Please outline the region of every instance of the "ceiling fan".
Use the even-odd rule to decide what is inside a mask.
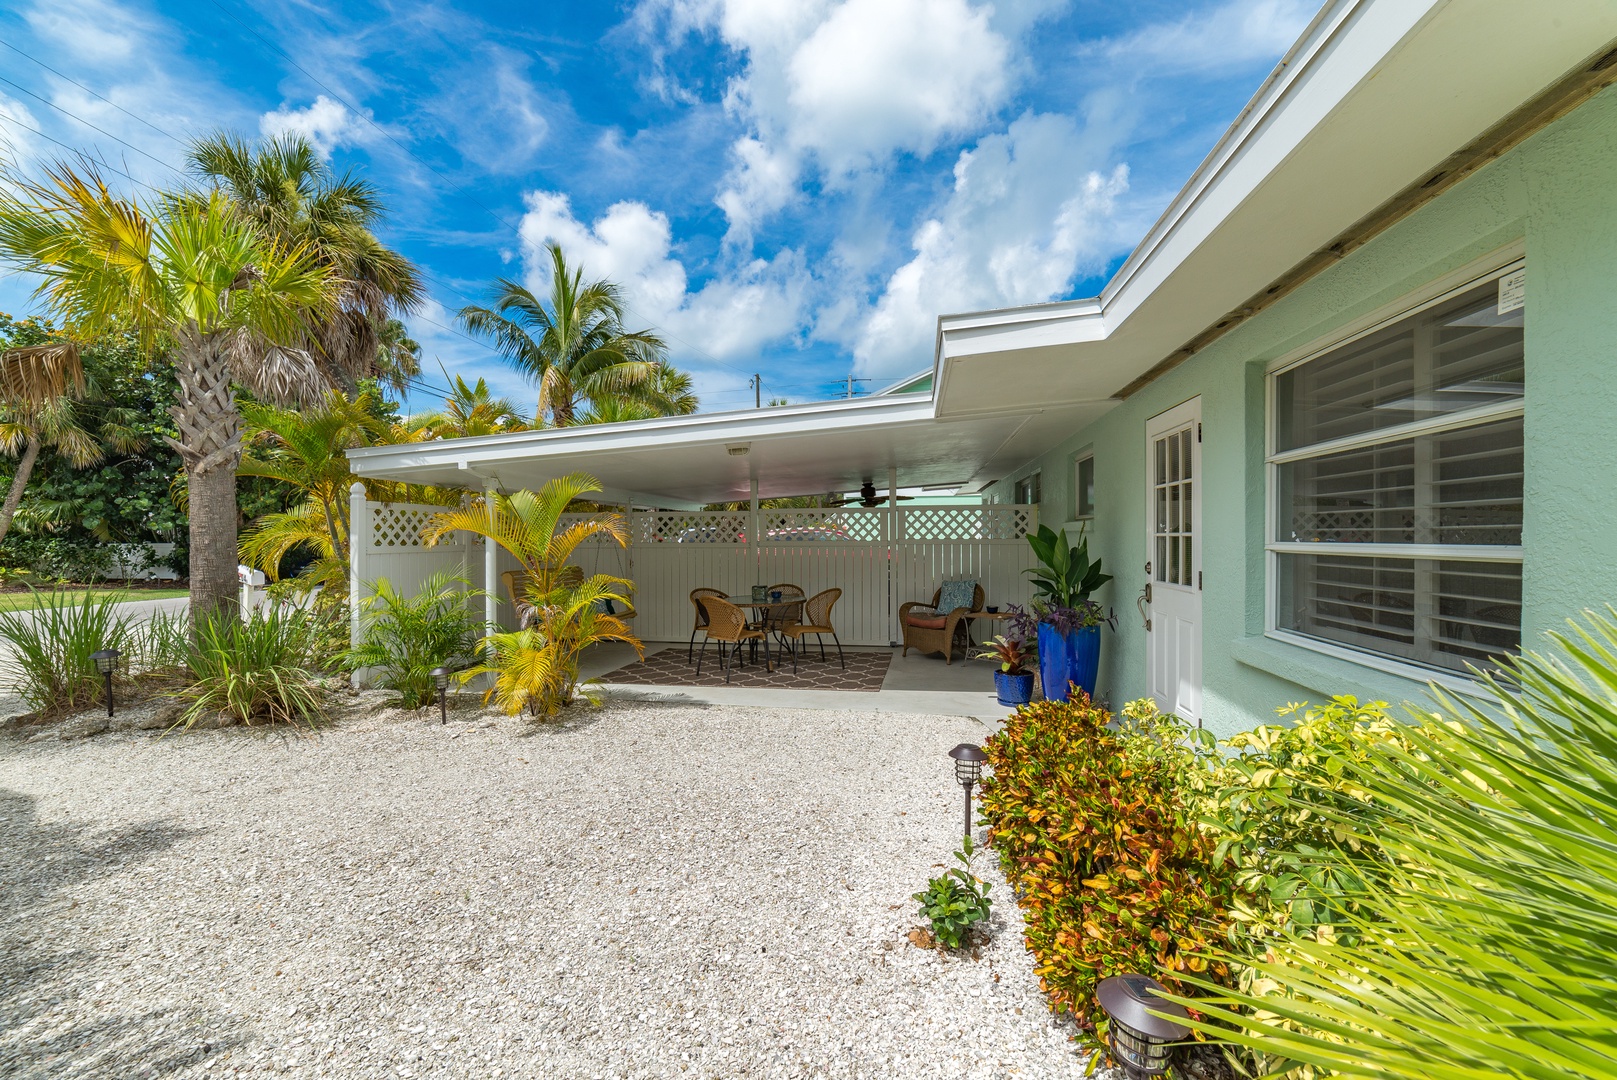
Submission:
[[[888,497],[884,495],[878,495],[872,480],[866,479],[860,489],[858,498],[837,498],[824,500],[823,505],[829,508],[855,504],[865,508],[877,508],[886,504]],[[900,495],[896,497],[901,501],[912,500],[914,496]]]

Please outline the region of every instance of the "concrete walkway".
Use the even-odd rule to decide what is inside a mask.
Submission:
[[[878,712],[948,716],[999,717],[1011,711],[998,703],[993,687],[993,665],[990,661],[956,659],[946,666],[942,657],[892,649],[893,661],[879,692],[715,686],[683,687],[634,685],[613,682],[612,673],[636,661],[632,648],[615,642],[592,648],[580,669],[585,679],[596,679],[608,698],[761,707],[844,711],[870,709]],[[687,643],[650,642],[645,645],[648,656],[669,649],[686,649]]]

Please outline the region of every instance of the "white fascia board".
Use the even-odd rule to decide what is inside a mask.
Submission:
[[[927,421],[934,417],[933,396],[929,392],[738,412],[702,414],[623,423],[556,428],[443,441],[357,448],[347,451],[354,472],[365,477],[374,471],[429,467],[459,468],[475,473],[483,466],[519,459],[532,460],[597,451],[652,450],[674,443],[687,446],[717,445]]]
[[[943,389],[949,357],[1104,341],[1287,159],[1411,34],[1451,0],[1340,0],[1323,8],[1140,243],[1096,297],[940,317],[935,360],[938,389]]]

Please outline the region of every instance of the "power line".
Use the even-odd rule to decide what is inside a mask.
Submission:
[[[109,105],[154,131],[164,136],[182,147],[186,145],[182,140],[114,102],[28,53],[1,39],[0,44],[61,79],[75,86],[99,100]]]
[[[0,120],[5,120],[21,128],[41,137],[73,154],[84,154],[83,149],[71,146],[39,130],[28,125],[5,113],[0,113]],[[114,166],[102,158],[98,159],[91,157],[93,162],[127,179],[136,184],[151,190],[148,185]]]
[[[0,81],[69,117],[132,150],[167,168],[183,177],[184,173],[173,165],[80,117],[52,101],[0,75]]]

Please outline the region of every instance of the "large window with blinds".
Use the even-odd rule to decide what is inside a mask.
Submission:
[[[1268,544],[1272,632],[1437,669],[1487,668],[1520,648],[1523,481],[1524,315],[1512,268],[1319,353],[1270,374],[1269,477],[1272,530]]]

